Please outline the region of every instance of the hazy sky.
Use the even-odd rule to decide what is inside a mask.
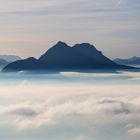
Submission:
[[[71,45],[78,43],[86,42],[93,43],[98,49],[103,51],[105,55],[106,55],[112,58],[119,57],[127,57],[135,55],[140,56],[140,48],[139,44],[140,36],[140,0],[69,0],[6,0],[0,0],[0,54],[15,54],[19,55],[23,57],[34,56],[38,57],[40,55],[59,40],[64,41]]]

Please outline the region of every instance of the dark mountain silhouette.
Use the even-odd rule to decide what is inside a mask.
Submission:
[[[19,56],[13,55],[0,55],[0,59],[3,59],[8,62],[13,62],[18,60],[22,60],[21,59]]]
[[[39,58],[39,61],[45,65],[49,68],[60,69],[73,69],[86,68],[84,69],[91,68],[107,68],[116,67],[117,65],[112,61],[103,55],[102,54],[101,52],[97,50],[94,46],[87,43],[79,44],[74,45],[76,46],[71,47],[67,45],[68,44],[62,42],[58,42],[56,45],[51,48],[44,54]]]
[[[6,71],[25,71],[36,70],[40,70],[44,68],[38,60],[33,57],[29,57],[29,58],[23,60],[19,60],[11,63],[6,66],[3,70]]]
[[[119,65],[114,62],[108,58],[103,55],[102,52],[97,50],[94,46],[89,44],[90,43],[77,44],[72,47],[68,46],[66,43],[62,42],[59,42],[51,48],[37,60],[38,59],[32,58],[28,58],[24,60],[20,60],[9,64],[2,70],[5,71],[14,71],[33,70],[54,70],[58,71],[69,70],[79,70],[98,69],[129,69],[133,67],[122,66],[124,65]]]
[[[119,64],[130,65],[140,65],[140,57],[138,57],[134,56],[134,57],[126,59],[122,59],[118,58],[113,61]]]

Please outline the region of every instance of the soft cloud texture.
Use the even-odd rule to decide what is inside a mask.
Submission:
[[[49,138],[51,140],[66,140],[64,139],[72,140],[93,140],[93,136],[95,140],[102,140],[106,139],[111,140],[130,140],[139,139],[140,100],[140,96],[139,93],[140,89],[139,85],[140,81],[135,77],[140,78],[140,73],[132,73],[126,72],[114,74],[110,74],[80,73],[63,73],[58,74],[44,75],[34,75],[18,73],[19,74],[9,74],[7,75],[1,74],[0,87],[0,136],[7,140],[39,140],[45,140]]]
[[[25,103],[21,104],[4,106],[0,106],[0,110],[1,118],[5,116],[11,117],[11,119],[14,118],[14,122],[13,120],[12,123],[23,129],[38,129],[43,126],[48,126],[52,125],[54,126],[59,124],[59,122],[64,121],[68,119],[76,119],[78,118],[83,120],[84,121],[88,121],[85,119],[91,119],[91,121],[96,121],[97,124],[100,125],[101,121],[107,121],[114,120],[114,118],[118,121],[124,121],[126,120],[129,124],[129,121],[132,121],[133,119],[138,120],[140,116],[140,106],[139,102],[140,98],[139,96],[133,99],[134,100],[130,100],[123,98],[111,98],[107,97],[99,100],[94,97],[95,96],[90,96],[84,100],[74,101],[70,100],[66,100],[62,103],[58,103],[51,105],[50,104],[46,102],[40,103]],[[139,132],[139,126],[135,125],[137,126],[131,126],[127,127],[129,133],[135,133]],[[97,117],[100,116],[100,118]]]

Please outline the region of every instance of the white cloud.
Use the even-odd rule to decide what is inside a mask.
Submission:
[[[87,140],[87,137],[80,135],[82,136],[78,136],[75,140]]]
[[[129,126],[128,124],[126,128],[128,133],[128,134],[135,135],[139,135],[140,137],[140,125],[138,124],[129,124]]]
[[[140,104],[140,97],[139,92],[140,88],[138,82],[140,81],[132,81],[137,83],[136,85],[129,83],[133,77],[137,77],[140,75],[137,73],[122,73],[114,75],[114,74],[108,75],[110,74],[99,76],[96,74],[90,75],[93,81],[89,81],[89,75],[76,73],[63,73],[56,75],[42,75],[42,80],[37,82],[38,78],[36,79],[35,77],[30,79],[29,75],[23,78],[21,73],[20,77],[27,80],[20,80],[17,85],[5,87],[0,85],[0,120],[2,123],[0,126],[0,131],[5,125],[12,130],[7,132],[6,136],[16,133],[17,136],[23,136],[27,138],[31,136],[34,140],[38,136],[42,140],[44,140],[44,137],[53,140],[60,140],[68,138],[68,140],[74,139],[75,140],[92,140],[94,136],[94,140],[101,139],[107,139],[116,140],[116,138],[121,139],[125,136],[127,138],[123,140],[132,140],[137,138],[139,134]],[[58,80],[59,77],[65,79],[63,82]],[[126,78],[117,81],[121,76]],[[116,80],[114,84],[107,81],[113,81]],[[75,81],[77,78],[81,83]],[[103,82],[102,81],[103,79],[107,79]],[[83,84],[82,81],[87,81]],[[74,74],[73,78],[70,76]],[[97,84],[98,79],[100,82]],[[45,136],[41,138],[40,136]],[[114,79],[112,80],[113,75]],[[53,80],[49,79],[53,78]],[[0,136],[2,136],[1,132]]]
[[[119,122],[120,121],[123,121],[128,119],[128,122],[133,119],[138,119],[140,116],[140,105],[138,101],[140,97],[136,97],[135,99],[131,100],[130,100],[123,98],[106,98],[98,100],[99,99],[94,98],[94,96],[89,96],[88,98],[83,101],[75,101],[64,99],[66,100],[62,103],[58,103],[54,104],[50,104],[46,102],[38,103],[27,103],[12,105],[4,106],[0,106],[0,112],[1,116],[0,119],[4,118],[2,117],[8,115],[8,119],[9,118],[11,117],[11,121],[13,119],[12,123],[22,129],[34,129],[39,128],[44,126],[55,125],[59,124],[59,122],[64,121],[68,118],[72,119],[83,118],[83,121],[86,121],[86,117],[91,119],[91,121],[95,121],[98,116],[100,116],[100,118],[97,123],[101,124],[100,123],[101,119],[103,122],[108,120],[109,121],[113,119],[113,118],[117,118]],[[130,130],[128,132],[132,132],[138,130],[134,128]]]

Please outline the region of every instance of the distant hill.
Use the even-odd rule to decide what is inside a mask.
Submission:
[[[13,62],[18,60],[22,60],[21,59],[19,56],[11,55],[0,55],[0,59],[2,59],[9,62]]]
[[[114,60],[114,62],[119,63],[117,64],[130,65],[140,65],[140,57],[139,57],[133,56],[135,57],[124,59],[122,59],[118,58]]]
[[[88,43],[77,44],[72,47],[61,41],[59,42],[48,50],[47,52],[42,55],[41,55],[39,59],[36,59],[32,57],[28,58],[24,60],[19,60],[9,64],[2,70],[5,71],[21,71],[39,70],[53,70],[57,71],[72,70],[85,70],[92,69],[90,70],[99,69],[109,69],[107,70],[114,69],[129,69],[133,67],[129,67],[117,64],[102,54],[102,52],[97,50],[94,46]]]
[[[9,62],[3,59],[0,59],[0,68],[2,68],[6,66],[8,63],[9,65]]]
[[[23,71],[36,70],[40,70],[44,68],[40,62],[36,59],[33,57],[29,57],[29,58],[22,60],[15,61],[7,65],[4,69],[4,70],[11,71]]]

